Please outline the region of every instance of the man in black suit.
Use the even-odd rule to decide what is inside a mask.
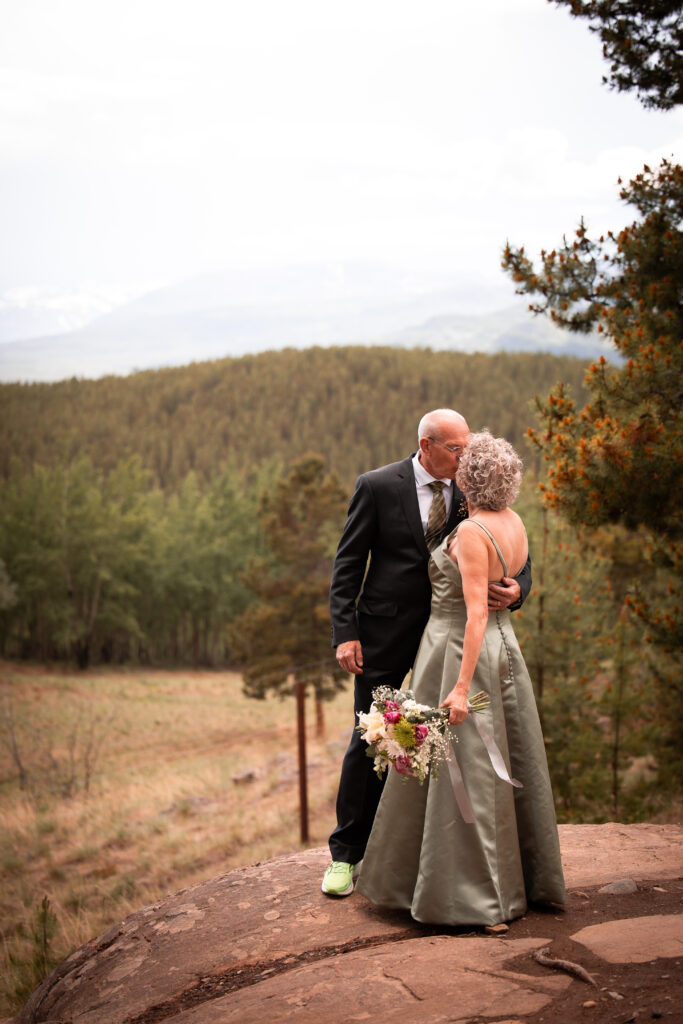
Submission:
[[[470,436],[465,419],[454,410],[442,409],[426,413],[418,427],[419,450],[408,458],[359,476],[334,563],[330,592],[333,644],[339,664],[355,676],[354,713],[369,711],[373,689],[381,683],[399,689],[413,663],[430,610],[431,590],[427,569],[430,551],[468,514],[464,497],[453,481],[461,454]],[[332,861],[325,873],[321,891],[334,896],[345,896],[353,891],[353,868],[363,857],[383,786],[355,729],[343,762],[337,801],[337,826],[329,839]],[[518,577],[490,587],[489,606],[498,608],[519,606],[531,587],[530,562]]]

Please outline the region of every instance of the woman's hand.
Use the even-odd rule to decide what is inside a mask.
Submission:
[[[449,710],[449,725],[457,725],[463,722],[468,715],[467,696],[458,691],[454,688],[441,705],[441,707]]]

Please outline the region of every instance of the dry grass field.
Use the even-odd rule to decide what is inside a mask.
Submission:
[[[165,894],[236,867],[299,848],[297,747],[294,698],[257,702],[242,696],[240,677],[232,673],[139,670],[78,672],[0,663],[0,909],[4,960],[0,998],[0,1018],[18,1009],[46,965],[46,956],[58,959],[124,916]],[[326,706],[326,736],[316,736],[313,701],[307,701],[310,827],[310,845],[324,845],[334,821],[334,802],[341,760],[351,725],[352,696],[348,690]]]

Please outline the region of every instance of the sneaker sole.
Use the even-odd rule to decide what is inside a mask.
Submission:
[[[321,891],[325,894],[334,897],[344,897],[351,894],[354,889],[354,885],[353,880],[346,889],[342,891],[338,892],[331,891],[326,889],[324,881],[322,884]]]

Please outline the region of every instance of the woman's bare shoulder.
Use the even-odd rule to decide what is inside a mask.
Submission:
[[[449,547],[449,553],[453,551],[471,551],[487,548],[490,543],[486,530],[481,528],[484,523],[478,523],[476,519],[466,519],[459,524],[458,531]]]

